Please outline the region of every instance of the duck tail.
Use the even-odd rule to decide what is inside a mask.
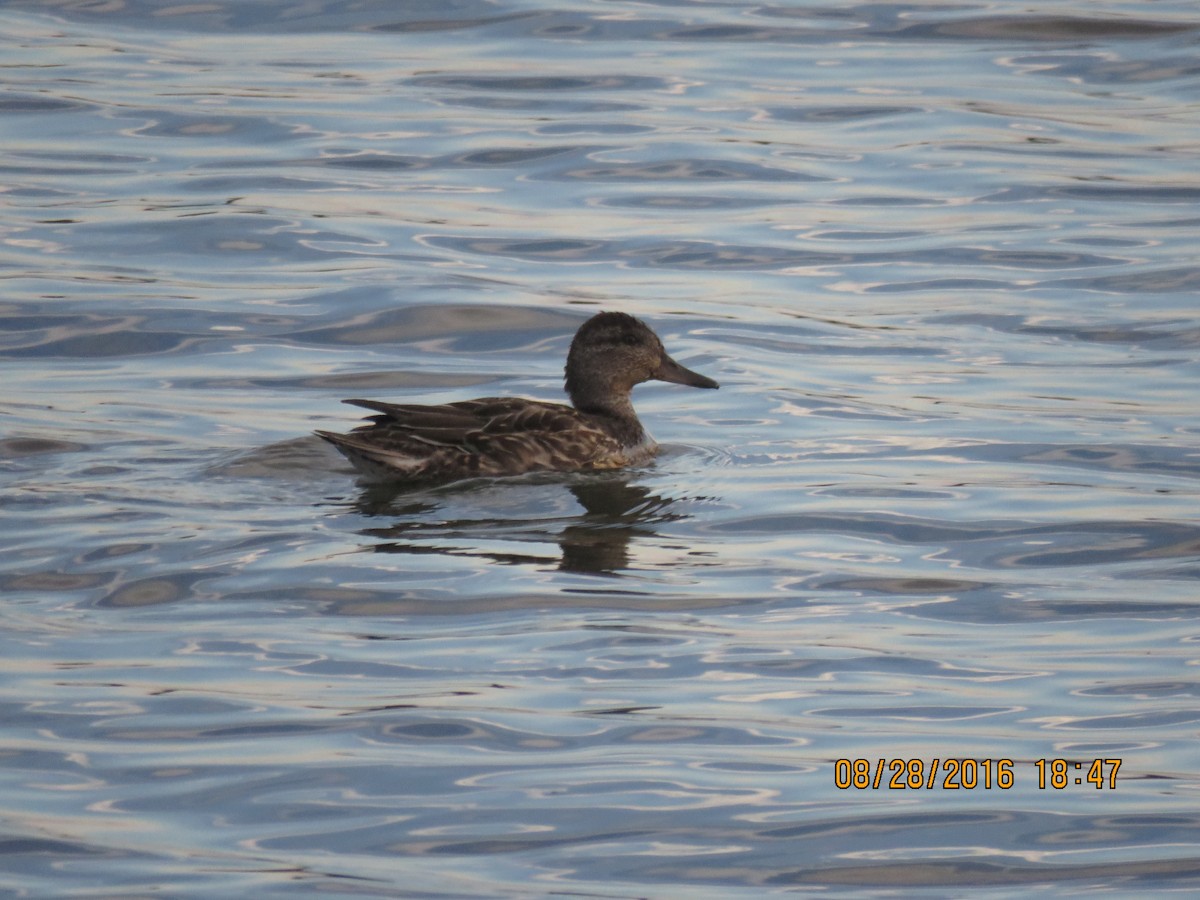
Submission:
[[[395,450],[383,448],[359,439],[354,436],[318,430],[314,433],[336,447],[354,466],[359,472],[368,477],[395,480],[419,476],[427,460]]]

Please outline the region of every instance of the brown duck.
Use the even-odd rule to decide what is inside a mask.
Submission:
[[[565,370],[565,388],[573,406],[520,398],[486,398],[435,405],[414,405],[355,399],[343,401],[375,412],[369,422],[344,435],[323,431],[315,433],[338,448],[361,473],[374,479],[423,480],[515,475],[535,471],[571,472],[617,468],[651,458],[658,449],[639,421],[631,403],[631,388],[645,381],[658,380],[714,390],[719,383],[677,364],[666,352],[658,336],[640,320],[620,312],[602,312],[581,325],[571,344]]]

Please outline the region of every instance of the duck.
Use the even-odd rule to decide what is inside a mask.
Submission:
[[[632,389],[640,383],[655,380],[699,388],[718,389],[719,383],[674,361],[649,325],[623,312],[600,312],[583,323],[573,337],[566,360],[564,388],[572,405],[517,397],[491,397],[432,405],[405,404],[359,399],[342,401],[373,412],[366,423],[345,434],[319,430],[314,433],[337,448],[368,481],[421,481],[520,475],[535,472],[582,472],[614,469],[649,461],[659,449],[636,415],[631,398]]]

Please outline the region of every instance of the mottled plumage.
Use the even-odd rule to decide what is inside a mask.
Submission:
[[[665,351],[659,338],[643,323],[627,314],[608,312],[593,316],[577,331],[568,354],[565,387],[573,406],[519,398],[487,398],[436,405],[409,405],[357,399],[344,402],[375,411],[368,422],[345,435],[321,431],[315,433],[336,446],[363,474],[375,479],[413,480],[512,475],[535,471],[577,471],[615,468],[649,459],[658,448],[644,430],[633,409],[630,394],[636,384],[653,379],[706,388],[717,388],[719,384],[676,363]]]

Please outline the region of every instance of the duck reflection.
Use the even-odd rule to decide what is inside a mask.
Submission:
[[[501,488],[492,483],[421,491],[418,495],[399,488],[366,487],[353,506],[364,515],[395,520],[385,526],[363,529],[360,533],[382,540],[370,548],[373,552],[467,556],[510,565],[553,565],[562,571],[592,574],[614,574],[629,567],[631,546],[639,541],[653,541],[661,524],[688,518],[679,508],[681,500],[664,497],[618,473],[579,477],[566,483],[529,481],[519,488],[509,480]],[[516,500],[523,508],[511,510],[513,499],[523,488],[532,488],[534,496]],[[556,543],[557,553],[537,553],[536,546]],[[494,515],[472,515],[480,506],[483,500]]]
[[[650,537],[656,535],[655,525],[684,518],[684,514],[670,511],[674,501],[655,494],[646,487],[622,481],[608,480],[602,482],[572,485],[570,490],[585,511],[579,521],[564,528],[559,537],[559,545],[562,552],[559,568],[564,571],[598,573],[610,573],[629,567],[629,547],[637,536]]]

